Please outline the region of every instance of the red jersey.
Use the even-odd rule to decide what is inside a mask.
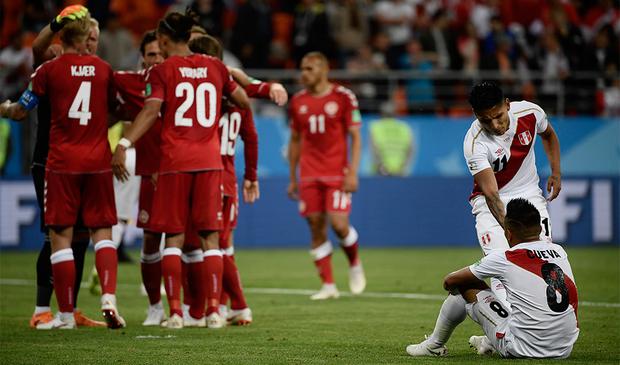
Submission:
[[[220,155],[220,142],[218,132],[218,123],[223,95],[230,95],[237,87],[224,64],[216,58],[198,54],[193,54],[185,57],[177,56],[170,57],[161,64],[154,66],[147,75],[146,100],[163,100],[163,120],[161,138],[161,156],[159,173],[211,170],[221,170],[223,167]]]
[[[219,126],[221,141],[221,154],[224,167],[223,181],[224,187],[224,195],[231,196],[235,196],[236,192],[235,155],[235,147],[237,136],[240,136],[244,143],[245,172],[244,178],[251,181],[257,181],[258,137],[252,114],[251,109],[242,109],[230,104],[224,104],[222,111],[222,115],[219,122]]]
[[[145,69],[138,71],[120,71],[114,72],[114,76],[119,95],[122,103],[123,116],[133,121],[137,115],[142,109],[144,105],[144,101],[146,84],[145,80],[147,72]],[[160,158],[161,120],[159,117],[155,123],[135,144],[136,154],[136,175],[152,175],[158,171]]]
[[[47,168],[52,171],[66,173],[86,173],[110,171],[111,154],[107,138],[108,124],[108,104],[114,100],[116,94],[112,69],[106,62],[95,56],[72,54],[64,54],[41,65],[32,75],[32,91],[39,96],[47,96],[50,101],[51,110],[50,141]]]
[[[294,95],[290,102],[289,115],[291,122],[291,128],[301,134],[300,180],[335,180],[343,178],[348,162],[348,148],[347,135],[349,129],[360,125],[361,118],[356,97],[350,90],[340,85],[332,84],[331,89],[328,93],[322,96],[314,96],[303,90]]]

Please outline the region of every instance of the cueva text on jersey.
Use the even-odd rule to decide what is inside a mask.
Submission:
[[[95,66],[91,65],[71,65],[71,76],[84,77],[90,77],[95,76]]]
[[[207,67],[192,68],[188,67],[180,67],[178,68],[180,72],[182,77],[187,78],[199,79],[200,78],[207,78]]]
[[[528,258],[532,259],[537,258],[545,259],[552,258],[561,258],[560,254],[554,250],[546,250],[542,251],[536,250],[527,250],[527,254]]]

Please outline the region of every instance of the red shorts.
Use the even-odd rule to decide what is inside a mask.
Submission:
[[[145,175],[141,177],[141,181],[139,197],[139,211],[137,223],[137,227],[149,230],[149,224],[151,220],[153,200],[154,200],[155,186],[152,180],[152,175]]]
[[[351,199],[351,194],[342,191],[342,181],[310,181],[299,183],[299,197],[300,195],[299,209],[302,216],[307,216],[312,214],[329,212],[330,213],[350,213],[352,200]]]
[[[220,248],[225,249],[229,247],[229,239],[232,232],[237,226],[238,210],[238,193],[233,196],[224,196],[223,203],[223,228],[220,234]]]
[[[58,173],[47,170],[45,179],[44,202],[45,224],[49,226],[75,226],[79,214],[85,227],[92,228],[110,227],[117,223],[117,218],[114,198],[113,179],[111,172],[78,174]]]
[[[222,227],[222,174],[220,170],[207,171],[163,174],[159,175],[155,191],[149,228],[155,232],[170,233],[184,233],[189,218],[196,230],[219,231]]]
[[[201,240],[198,234],[198,230],[194,229],[194,228],[190,219],[189,218],[186,227],[183,247],[183,251],[186,252],[202,248]]]

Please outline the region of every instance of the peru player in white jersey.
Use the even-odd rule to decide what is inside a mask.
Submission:
[[[506,250],[494,250],[477,263],[450,274],[445,278],[444,288],[452,293],[443,303],[433,333],[422,343],[407,346],[407,352],[412,356],[441,356],[447,353],[445,345],[453,331],[468,315],[483,328],[485,336],[472,336],[469,340],[470,345],[480,354],[491,354],[497,351],[501,357],[518,358],[565,358],[569,356],[579,334],[577,315],[578,303],[578,292],[567,254],[561,246],[541,239],[540,214],[533,204],[523,198],[517,198],[507,203],[507,213],[504,221],[505,235],[510,247]],[[504,307],[483,280],[496,277],[506,287],[510,308]]]
[[[559,194],[561,187],[560,156],[559,140],[544,111],[537,105],[528,101],[510,102],[496,84],[483,81],[472,89],[469,101],[477,118],[465,136],[464,145],[464,155],[470,172],[474,178],[474,188],[470,198],[472,213],[476,219],[477,238],[486,256],[494,249],[507,249],[508,245],[503,231],[504,205],[511,199],[521,197],[528,199],[540,211],[542,228],[541,240],[551,241],[551,227],[545,199],[538,185],[539,179],[535,163],[534,146],[537,134],[540,136],[551,167],[551,175],[546,186],[550,202]],[[505,298],[504,288],[494,279],[491,287],[501,299]]]

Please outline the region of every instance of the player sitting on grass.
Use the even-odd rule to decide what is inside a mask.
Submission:
[[[578,294],[568,256],[561,246],[540,239],[540,214],[533,204],[521,197],[508,202],[505,220],[505,235],[510,246],[508,250],[494,250],[477,263],[450,274],[445,278],[444,288],[451,293],[442,305],[433,333],[423,342],[407,346],[406,351],[410,356],[442,356],[448,353],[445,345],[454,329],[465,319],[466,313],[481,326],[486,336],[472,336],[469,340],[470,346],[476,349],[479,354],[491,354],[495,352],[506,358],[568,358],[579,335],[577,316]],[[505,287],[510,308],[505,308],[483,280],[497,278]]]

